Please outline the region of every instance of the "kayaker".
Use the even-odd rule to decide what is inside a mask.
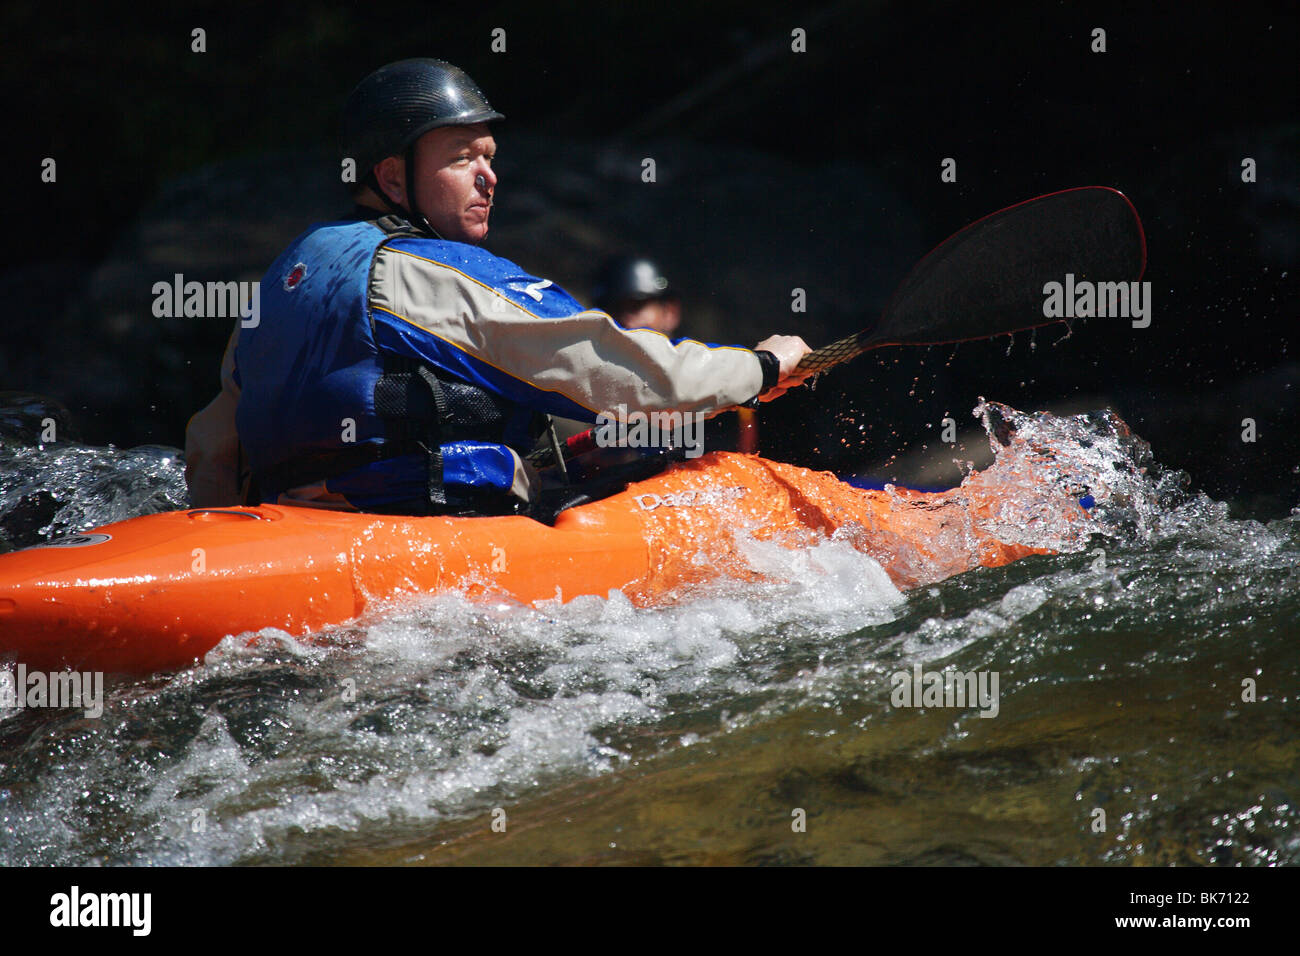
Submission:
[[[363,80],[348,97],[343,111],[343,156],[356,163],[355,209],[351,219],[312,226],[274,262],[262,280],[260,321],[234,332],[223,363],[222,395],[192,420],[187,432],[187,474],[195,507],[233,502],[241,447],[250,477],[242,496],[250,503],[274,501],[387,513],[457,514],[525,512],[538,491],[537,475],[522,460],[539,437],[539,413],[593,421],[601,410],[713,412],[778,395],[806,379],[796,365],[809,348],[798,336],[773,335],[752,349],[672,340],[650,329],[624,330],[604,312],[585,309],[560,287],[478,247],[485,237],[498,179],[492,165],[497,147],[487,124],[503,119],[465,72],[438,59],[412,59],[386,65]]]
[[[677,331],[681,318],[681,305],[680,298],[655,263],[644,257],[620,256],[605,261],[597,273],[591,289],[595,306],[610,315],[623,327],[628,329],[648,328],[670,336]]]
[[[643,256],[623,255],[604,261],[593,278],[592,293],[595,306],[610,315],[618,324],[627,329],[648,328],[670,336],[679,331],[683,309],[680,297],[656,263]],[[726,414],[709,419],[703,443],[710,449],[755,453],[759,450],[757,412],[742,408],[735,414]],[[588,424],[559,418],[556,422],[559,434],[564,437],[586,430]]]

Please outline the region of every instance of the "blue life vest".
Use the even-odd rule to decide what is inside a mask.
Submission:
[[[396,216],[372,221],[347,221],[314,226],[293,242],[268,270],[261,283],[259,322],[240,329],[235,357],[236,379],[242,388],[235,423],[252,471],[257,502],[272,501],[289,488],[324,480],[328,491],[340,494],[359,510],[395,513],[487,513],[515,509],[516,501],[507,494],[514,480],[515,462],[508,445],[525,455],[533,443],[533,411],[445,363],[382,327],[378,331],[367,300],[371,263],[379,248],[390,241],[417,242],[440,254],[510,264],[472,246],[418,237]]]

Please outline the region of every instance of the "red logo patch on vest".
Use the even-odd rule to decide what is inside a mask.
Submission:
[[[305,264],[300,262],[296,264],[286,276],[283,282],[283,287],[285,291],[291,291],[298,286],[307,273],[307,268]]]

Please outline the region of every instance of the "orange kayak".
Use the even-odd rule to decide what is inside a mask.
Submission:
[[[760,577],[737,548],[738,535],[798,548],[835,534],[877,560],[899,588],[929,583],[978,566],[998,566],[1042,550],[1015,543],[996,520],[997,497],[981,492],[977,474],[952,492],[868,491],[847,486],[832,475],[734,453],[717,452],[677,465],[610,498],[562,512],[552,528],[525,517],[394,517],[272,505],[179,511],[134,518],[56,542],[0,555],[0,663],[18,660],[32,668],[143,672],[189,666],[226,637],[273,626],[298,637],[350,620],[387,601],[453,590],[474,595],[499,595],[528,603],[621,591],[641,607],[670,603],[701,584],[722,578],[753,580]]]

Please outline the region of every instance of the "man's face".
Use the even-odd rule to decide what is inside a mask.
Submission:
[[[677,329],[680,322],[681,308],[679,303],[673,298],[623,302],[615,306],[611,314],[622,327],[630,329],[645,328],[656,330],[666,335],[672,335]]]
[[[471,126],[451,126],[431,130],[417,141],[415,154],[416,196],[420,209],[437,232],[446,240],[478,244],[487,236],[492,197],[497,181],[492,165],[497,145],[484,123]],[[483,185],[476,183],[479,176],[483,176]]]

